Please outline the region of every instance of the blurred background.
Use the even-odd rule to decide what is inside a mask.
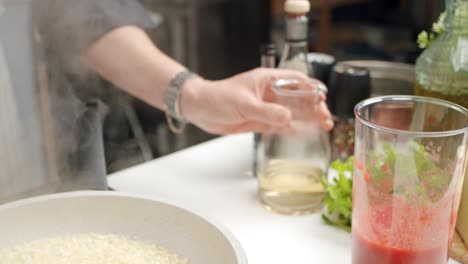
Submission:
[[[260,47],[262,43],[272,42],[276,44],[278,51],[281,51],[285,38],[285,23],[283,9],[284,0],[143,0],[146,7],[151,10],[153,20],[160,25],[149,34],[160,48],[192,70],[209,79],[219,79],[260,66]],[[413,64],[421,51],[416,44],[417,35],[420,31],[430,29],[433,23],[444,9],[444,0],[311,0],[312,9],[309,20],[309,51],[332,54],[337,61],[352,60],[382,60]],[[107,127],[105,134],[106,158],[109,173],[212,139],[214,135],[209,135],[191,126],[181,135],[173,135],[167,127],[164,114],[135,99],[130,99],[130,110],[121,108],[119,103],[111,107],[111,114],[106,118]]]

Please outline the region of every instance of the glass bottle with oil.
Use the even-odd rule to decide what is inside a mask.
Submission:
[[[272,87],[275,99],[280,104],[291,110],[293,120],[290,126],[280,130],[273,131],[262,135],[258,151],[258,162],[257,173],[259,184],[259,196],[261,201],[267,209],[284,214],[304,214],[318,211],[323,207],[324,189],[321,183],[321,177],[325,175],[328,168],[330,157],[330,145],[327,133],[321,129],[317,115],[319,97],[325,88],[321,82],[313,80],[309,81],[291,80],[280,79],[274,82]]]
[[[443,31],[433,42],[420,56],[417,60],[415,68],[416,80],[416,84],[415,91],[417,95],[433,97],[448,100],[468,108],[468,8],[468,0],[446,0],[446,13],[443,25]]]

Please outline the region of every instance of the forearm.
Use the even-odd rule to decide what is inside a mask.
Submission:
[[[176,74],[184,69],[182,65],[170,58],[157,48],[142,29],[136,27],[128,26],[115,29],[105,35],[83,52],[82,57],[87,64],[104,78],[111,82],[119,88],[157,108],[163,109],[164,105],[164,94],[168,86],[170,81]]]
[[[270,87],[273,80],[281,78],[304,79],[308,80],[307,76],[294,71],[265,69],[257,69],[218,81],[211,81],[200,78],[193,78],[186,81],[182,90],[180,100],[180,109],[182,116],[190,122],[211,133],[220,134],[234,133],[250,131],[264,132],[271,131],[271,127],[283,128],[291,121],[291,114],[288,109],[270,102],[272,98]],[[118,28],[106,34],[93,44],[83,53],[82,57],[86,63],[103,77],[121,89],[155,107],[164,110],[164,97],[170,82],[178,73],[184,70],[183,66],[164,54],[154,45],[144,31],[136,27],[127,26]],[[333,125],[330,119],[330,115],[323,100],[319,115],[324,129],[329,130]]]

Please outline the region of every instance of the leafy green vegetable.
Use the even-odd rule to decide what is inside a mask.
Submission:
[[[330,225],[337,226],[349,232],[351,231],[352,213],[352,188],[353,182],[351,177],[354,167],[354,160],[352,156],[345,162],[338,160],[333,162],[331,166],[338,174],[330,183],[326,177],[322,177],[322,185],[324,186],[326,193],[325,197],[326,211],[322,216],[323,221]]]
[[[437,37],[440,34],[444,31],[444,25],[443,25],[446,15],[444,11],[439,17],[437,22],[433,24],[432,28],[432,32],[429,32],[423,31],[418,35],[417,42],[420,48],[423,49],[428,47]]]

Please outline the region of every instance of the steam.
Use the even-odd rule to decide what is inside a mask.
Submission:
[[[20,186],[28,186],[28,178],[24,176],[32,173],[24,165],[26,160],[23,137],[23,132],[17,107],[13,88],[6,58],[5,59],[3,44],[0,43],[0,151],[0,186],[8,187],[0,193],[0,198],[12,195],[12,190],[21,192],[26,191]],[[14,180],[8,175],[17,175]]]
[[[154,26],[145,8],[135,0],[0,0],[0,37],[1,46],[3,40],[11,44],[0,47],[0,166],[0,203],[15,195],[28,196],[39,193],[83,189],[106,189],[106,175],[101,126],[106,112],[106,106],[100,101],[113,100],[125,96],[116,89],[109,89],[81,60],[80,55],[91,45],[105,34],[120,26],[131,25],[149,28]],[[37,103],[33,115],[22,115],[25,100]],[[36,135],[42,142],[28,145],[27,135]],[[21,54],[27,57],[22,60],[11,59],[9,54]],[[12,45],[8,34],[12,34],[22,45]],[[7,186],[20,186],[20,188],[11,188],[11,193],[4,192]],[[42,154],[42,158],[32,157],[33,152]],[[40,166],[47,168],[45,173],[40,172]],[[24,21],[19,27],[18,20]]]
[[[127,97],[117,89],[110,88],[85,66],[80,56],[87,48],[107,33],[118,27],[126,25],[134,25],[146,28],[153,26],[150,17],[144,7],[134,0],[34,0],[32,12],[33,22],[40,37],[35,44],[40,64],[44,64],[47,72],[50,103],[50,112],[54,117],[51,125],[56,138],[60,138],[56,142],[56,149],[55,153],[57,174],[64,182],[62,190],[81,188],[106,188],[106,175],[101,128],[106,109],[101,101],[120,101],[120,97]]]
[[[49,170],[49,174],[55,174],[62,181],[57,190],[62,191],[87,188],[94,189],[106,189],[106,175],[103,149],[101,124],[104,114],[102,104],[94,102],[93,98],[101,97],[105,92],[97,80],[81,61],[80,54],[100,36],[106,30],[103,18],[94,14],[101,5],[101,1],[93,1],[85,0],[71,1],[35,0],[32,4],[32,12],[33,24],[36,37],[34,45],[38,66],[44,69],[44,80],[38,83],[39,89],[43,93],[41,102],[44,119],[44,126],[47,131]]]

